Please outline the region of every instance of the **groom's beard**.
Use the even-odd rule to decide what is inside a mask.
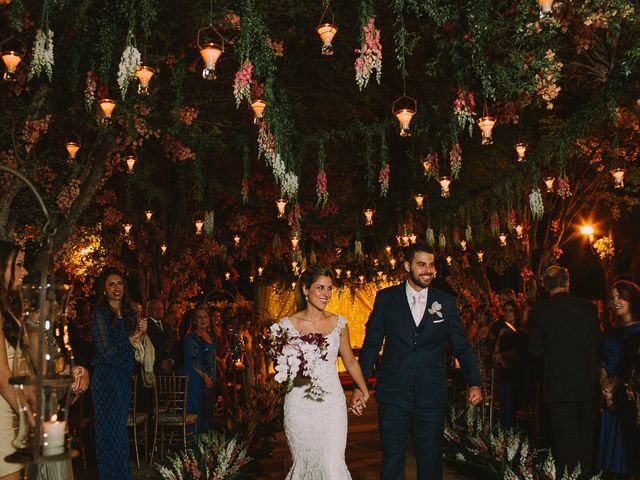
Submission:
[[[430,286],[430,284],[435,276],[435,271],[429,274],[418,275],[413,271],[409,271],[409,276],[411,280],[414,284],[419,286],[422,288],[426,288]]]

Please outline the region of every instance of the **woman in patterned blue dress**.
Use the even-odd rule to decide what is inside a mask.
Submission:
[[[91,382],[91,390],[94,408],[96,452],[99,480],[131,480],[131,469],[129,461],[129,449],[126,423],[130,404],[131,390],[130,378],[132,373],[134,358],[133,343],[143,335],[146,330],[146,320],[142,319],[138,321],[136,313],[129,307],[128,293],[124,277],[117,269],[109,267],[102,273],[98,286],[99,298],[91,317],[91,326],[94,339],[96,352],[92,362],[94,370]]]
[[[203,433],[212,428],[213,410],[213,387],[215,383],[215,366],[216,346],[210,334],[210,317],[208,309],[204,306],[200,306],[195,311],[194,323],[184,341],[184,373],[188,378],[188,387],[187,412],[191,414],[198,414],[198,419],[195,433]]]

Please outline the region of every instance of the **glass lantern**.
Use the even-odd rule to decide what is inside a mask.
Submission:
[[[73,358],[66,321],[68,301],[72,290],[70,285],[44,282],[40,284],[26,284],[22,286],[23,306],[23,319],[19,341],[15,350],[12,375],[10,382],[14,387],[18,410],[18,428],[13,443],[16,452],[8,457],[7,461],[19,463],[50,463],[72,458],[77,452],[70,450],[68,438],[68,411],[72,382]]]

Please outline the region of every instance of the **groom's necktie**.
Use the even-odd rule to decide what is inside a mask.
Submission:
[[[425,309],[426,305],[426,299],[423,294],[417,293],[412,296],[411,308],[412,316],[417,327],[420,323],[424,314]]]

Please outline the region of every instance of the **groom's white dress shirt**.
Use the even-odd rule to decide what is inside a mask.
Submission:
[[[412,288],[408,282],[406,282],[406,293],[408,302],[411,309],[412,315],[416,326],[419,326],[425,311],[426,307],[428,288],[425,288],[418,292]]]

